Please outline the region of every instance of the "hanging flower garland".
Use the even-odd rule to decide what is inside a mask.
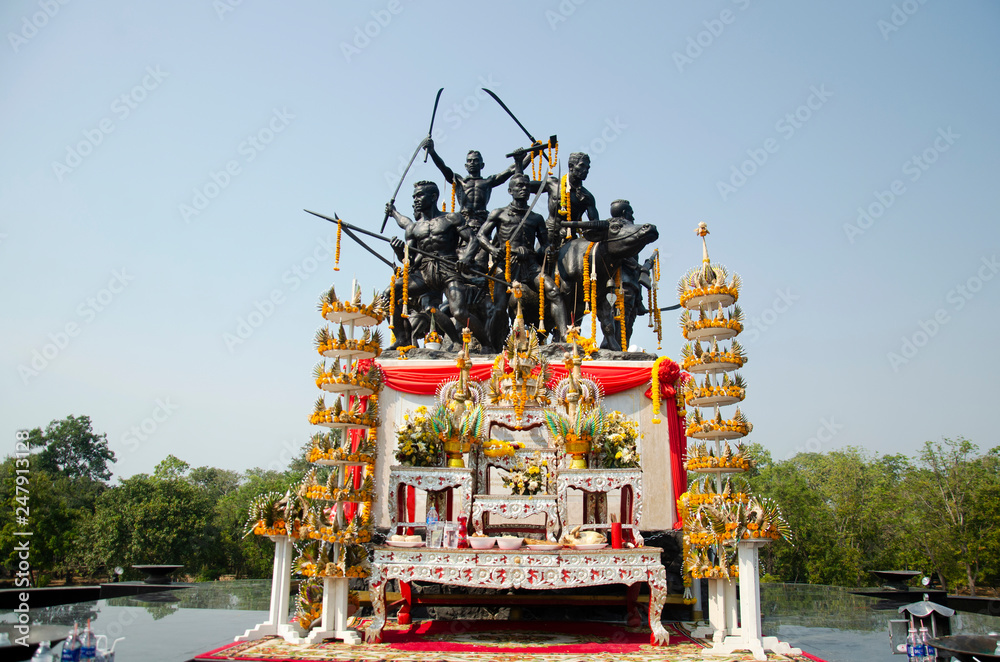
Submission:
[[[337,220],[336,248],[335,249],[335,262],[334,271],[340,271],[339,262],[340,262],[341,248],[342,220],[338,217]]]
[[[652,368],[651,381],[651,396],[653,404],[653,413],[652,424],[660,424],[660,400],[661,396],[660,385],[660,368],[663,362],[672,360],[666,356],[661,356],[656,359]]]
[[[456,190],[456,186],[453,179],[451,187],[451,212],[455,212]]]
[[[621,350],[626,351],[627,340],[626,335],[625,306],[625,301],[622,283],[622,276],[621,267],[619,267],[616,273],[615,279],[616,295],[616,305],[618,309],[618,319],[620,327],[621,340]]]
[[[538,329],[540,333],[546,333],[545,324],[545,292],[544,273],[539,273],[538,282],[539,320]]]
[[[407,242],[404,246],[403,274],[402,297],[402,305],[401,318],[408,318],[408,288],[410,263],[409,256],[409,245]]]
[[[594,242],[590,242],[584,256],[583,267],[583,282],[585,307],[583,315],[590,314],[590,280],[589,276],[590,266],[590,255]]]
[[[505,267],[504,272],[505,280],[509,282],[511,281],[511,243],[509,240],[505,242]]]

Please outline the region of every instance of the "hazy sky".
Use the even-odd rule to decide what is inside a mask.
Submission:
[[[0,171],[0,431],[12,451],[15,432],[73,414],[92,416],[96,430],[108,433],[119,477],[149,471],[169,452],[196,466],[281,467],[311,433],[313,334],[322,323],[314,302],[335,279],[344,289],[355,275],[368,293],[387,285],[389,270],[346,242],[339,274],[333,273],[333,226],[301,211],[309,207],[376,231],[399,169],[426,132],[435,91],[445,87],[435,129],[439,153],[460,172],[468,148],[481,149],[489,173],[506,168],[504,154],[527,143],[521,131],[480,88],[494,89],[536,137],[558,134],[564,156],[579,149],[591,153],[590,188],[604,217],[613,199],[631,199],[638,220],[659,226],[664,279],[661,301],[673,302],[677,278],[700,261],[697,222],[708,223],[710,256],[744,278],[748,396],[742,408],[756,428],[752,437],[782,458],[795,452],[858,445],[879,453],[915,452],[924,441],[964,435],[986,449],[998,443],[991,423],[998,359],[993,344],[1000,306],[997,219],[1000,85],[1000,4],[928,1],[609,3],[576,0],[490,3],[386,1],[339,3],[232,0],[162,3],[9,0],[1,8],[0,78],[4,89]],[[412,181],[444,178],[420,157],[402,185],[400,208],[409,213]],[[673,313],[666,313],[663,353],[678,359],[683,341]],[[634,342],[656,349],[642,318]],[[504,186],[495,192],[491,208],[509,202]]]

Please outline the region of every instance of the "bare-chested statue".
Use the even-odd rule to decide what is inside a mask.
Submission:
[[[509,240],[511,259],[510,280],[520,282],[524,287],[537,295],[539,276],[542,272],[542,264],[548,244],[548,238],[544,219],[540,214],[532,212],[525,218],[528,206],[530,180],[525,174],[516,174],[510,180],[508,189],[513,201],[505,207],[492,210],[478,233],[478,241],[485,251],[493,256],[493,276],[503,278],[506,264],[506,247]],[[495,346],[501,346],[510,329],[509,291],[499,286],[494,288],[493,306],[487,324],[488,333]],[[559,295],[552,280],[546,276],[544,280],[547,302],[555,303]],[[529,324],[538,325],[538,306],[524,307],[525,320]],[[551,304],[546,307],[552,311]]]
[[[421,181],[414,184],[413,202],[414,220],[399,213],[390,202],[385,209],[405,232],[405,241],[393,237],[391,244],[399,259],[403,260],[405,245],[440,258],[440,260],[411,250],[408,289],[408,301],[415,304],[426,293],[443,292],[448,304],[451,317],[460,325],[467,325],[482,344],[488,346],[485,330],[480,320],[469,312],[465,296],[467,284],[457,268],[459,264],[470,265],[479,243],[468,245],[460,251],[460,230],[465,222],[460,214],[441,212],[437,206],[439,190],[435,182]],[[408,321],[402,317],[402,277],[395,282],[395,308],[392,312],[394,333],[397,339],[393,347],[412,345],[412,330]],[[452,323],[442,329],[454,342],[461,342],[461,337]]]
[[[568,172],[563,181],[553,177],[549,177],[540,182],[535,181],[531,182],[531,191],[535,192],[542,186],[548,195],[548,217],[545,222],[547,230],[549,259],[546,273],[551,273],[555,265],[555,258],[566,236],[566,230],[561,226],[562,222],[580,222],[585,212],[590,221],[598,221],[599,217],[594,196],[582,185],[588,175],[590,167],[590,158],[586,153],[576,152],[571,154],[567,161]],[[568,236],[575,237],[577,233],[572,229]],[[563,207],[564,193],[568,208]],[[563,186],[568,187],[568,191],[563,190]]]
[[[488,215],[487,206],[491,197],[492,189],[507,181],[517,170],[517,164],[513,164],[500,173],[483,177],[482,170],[485,164],[479,150],[469,150],[466,162],[467,176],[459,175],[446,165],[434,148],[434,141],[428,137],[423,143],[435,164],[447,181],[456,187],[455,194],[469,231],[463,235],[463,242],[469,242],[475,247],[474,262],[477,267],[484,271],[487,264],[487,253],[480,251],[476,237],[478,232]],[[525,163],[530,159],[530,155],[524,157]]]

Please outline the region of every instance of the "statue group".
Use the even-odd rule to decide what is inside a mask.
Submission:
[[[567,173],[561,177],[548,176],[540,166],[538,180],[525,174],[525,169],[555,141],[510,153],[513,163],[499,174],[483,176],[483,156],[476,150],[468,151],[465,176],[452,171],[437,152],[430,137],[421,144],[452,188],[460,209],[447,213],[439,203],[440,189],[433,181],[416,181],[413,190],[413,218],[405,216],[390,202],[385,209],[405,234],[390,241],[397,258],[407,266],[397,272],[386,298],[395,302],[392,311],[393,347],[409,346],[435,328],[456,343],[461,343],[460,327],[468,327],[485,352],[496,351],[507,337],[519,300],[526,323],[550,335],[552,342],[561,342],[585,315],[594,315],[602,333],[601,349],[625,350],[636,318],[649,312],[643,302],[642,287],[651,288],[652,257],[640,264],[639,253],[659,237],[655,225],[635,223],[632,207],[626,199],[612,202],[608,219],[601,220],[594,195],[583,186],[591,168],[589,155],[573,152],[566,161]],[[488,209],[493,190],[506,182],[511,201],[505,206]],[[530,209],[531,194],[547,196],[547,217]]]

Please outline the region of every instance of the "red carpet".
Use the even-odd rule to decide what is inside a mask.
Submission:
[[[196,660],[274,662],[289,660],[306,660],[320,662],[609,662],[690,662],[712,660],[719,662],[753,660],[748,653],[713,658],[704,654],[704,643],[691,639],[678,626],[666,624],[671,636],[670,646],[650,647],[648,629],[593,622],[477,621],[426,621],[402,627],[391,622],[383,629],[383,643],[349,646],[334,640],[311,646],[294,646],[274,637],[228,645],[200,656]],[[807,655],[799,658],[771,655],[770,660],[823,660]],[[366,619],[352,626],[361,631],[368,624]]]

